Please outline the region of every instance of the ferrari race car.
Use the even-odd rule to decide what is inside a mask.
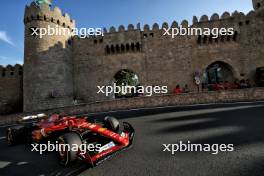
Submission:
[[[39,114],[41,115],[24,117],[18,124],[7,129],[6,138],[9,145],[14,145],[23,143],[32,144],[41,144],[50,143],[63,145],[69,147],[62,147],[58,152],[60,163],[66,166],[79,159],[93,166],[97,165],[118,151],[129,148],[132,144],[134,135],[134,128],[127,122],[120,123],[116,118],[107,116],[102,121],[98,123],[86,117],[68,116],[62,116],[55,114],[49,117],[43,114]],[[81,150],[79,146],[83,146],[92,145],[97,147],[97,150],[89,150],[90,147],[86,147],[86,151]],[[71,150],[68,148],[77,144],[77,150]]]

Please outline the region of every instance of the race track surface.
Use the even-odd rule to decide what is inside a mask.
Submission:
[[[58,164],[55,153],[48,153],[41,155],[35,152],[31,152],[26,146],[22,146],[7,147],[4,136],[6,126],[0,126],[0,175],[5,176],[26,175],[30,176],[67,175],[98,176],[161,176],[159,175],[177,176],[263,176],[264,170],[264,103],[240,103],[240,104],[175,107],[139,110],[94,114],[90,115],[99,119],[107,115],[113,115],[123,121],[131,122],[136,132],[133,148],[116,154],[97,167],[90,168],[86,165],[81,163],[77,163],[70,167],[66,168]],[[190,141],[196,144],[234,144],[234,152],[221,152],[217,155],[213,155],[209,152],[177,152],[173,155],[168,152],[163,152],[163,144],[176,144],[182,141]]]

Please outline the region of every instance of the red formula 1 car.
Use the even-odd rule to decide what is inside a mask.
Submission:
[[[38,144],[52,143],[60,146],[58,152],[60,163],[64,165],[68,165],[78,159],[94,166],[98,164],[116,152],[127,148],[132,145],[134,134],[134,129],[129,123],[125,122],[121,125],[118,120],[113,117],[106,117],[101,123],[96,123],[86,117],[67,116],[63,117],[55,114],[49,117],[42,115],[39,119],[37,116],[31,117],[26,117],[20,124],[7,129],[7,141],[9,145],[12,145],[21,143]],[[72,150],[71,146],[77,146],[77,150]]]

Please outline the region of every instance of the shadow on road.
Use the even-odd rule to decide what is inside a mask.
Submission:
[[[254,143],[264,143],[264,107],[250,108],[231,111],[209,113],[200,115],[193,115],[181,117],[169,118],[154,120],[151,122],[160,123],[169,123],[169,127],[161,129],[156,132],[158,134],[162,133],[165,134],[173,133],[177,134],[186,132],[190,132],[194,134],[200,131],[215,130],[227,127],[232,128],[238,128],[242,130],[238,131],[231,131],[230,133],[226,133],[222,135],[217,135],[191,141],[192,143],[203,144],[230,144],[234,144],[235,146],[239,146],[246,145]],[[175,124],[174,127],[170,124]],[[177,123],[183,123],[180,125]],[[254,112],[254,115],[251,113]]]
[[[255,162],[254,162],[249,165],[247,170],[243,170],[243,172],[239,174],[233,176],[263,176],[264,170],[264,161],[263,156],[259,156],[258,158],[255,158]]]

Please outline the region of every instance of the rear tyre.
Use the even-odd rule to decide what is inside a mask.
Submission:
[[[78,156],[77,157],[78,151],[73,151],[73,146],[76,150],[76,145],[79,147],[82,143],[81,137],[76,133],[74,132],[70,132],[72,133],[67,133],[63,135],[58,138],[58,143],[60,144],[62,144],[66,147],[60,147],[58,155],[59,156],[60,164],[67,166],[71,164],[75,161],[77,160]],[[61,146],[63,145],[59,145]]]

